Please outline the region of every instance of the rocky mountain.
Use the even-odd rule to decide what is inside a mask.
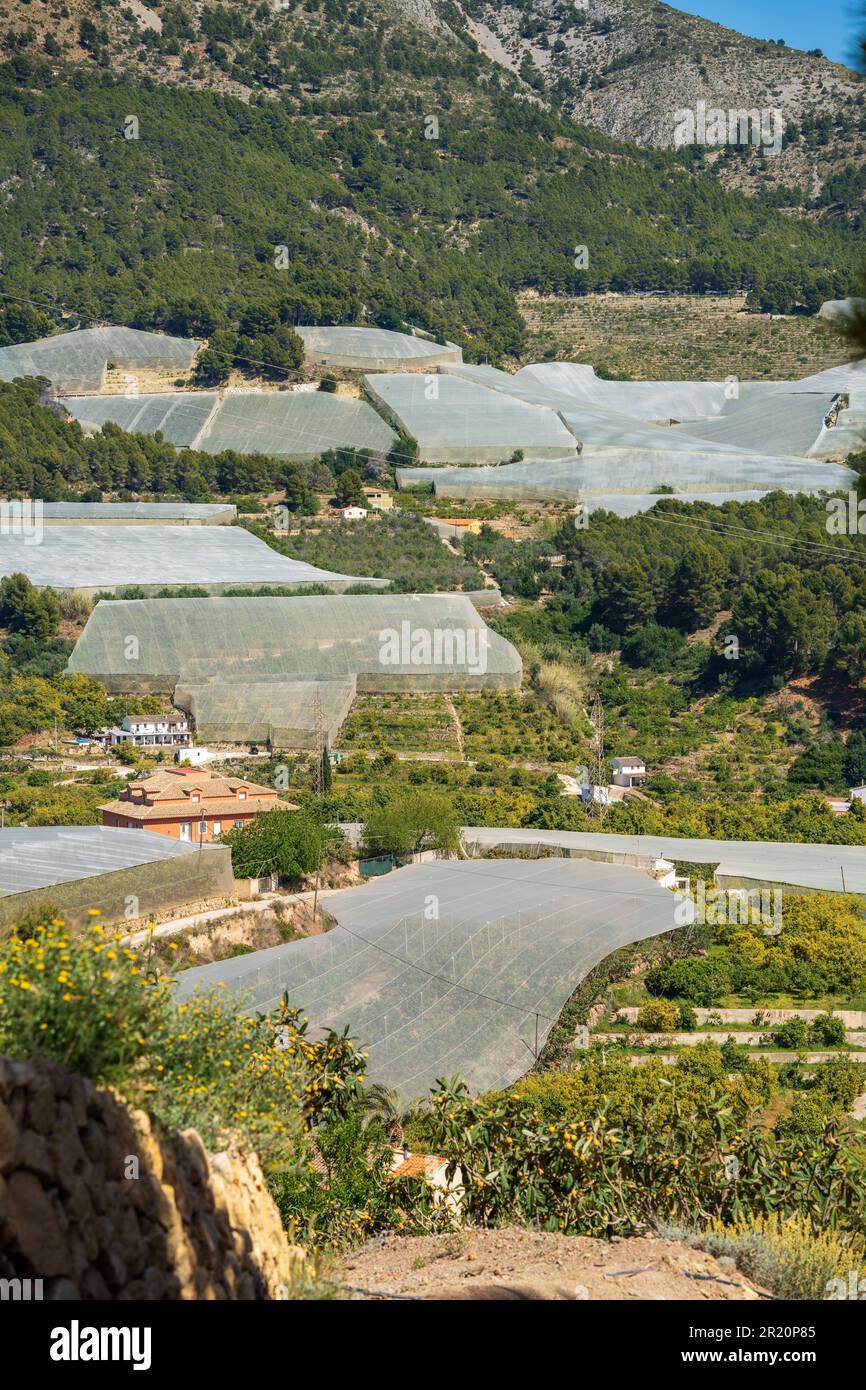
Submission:
[[[841,211],[861,204],[866,183],[866,82],[860,74],[824,58],[819,50],[807,53],[786,47],[784,41],[758,41],[655,0],[516,0],[504,4],[489,0],[466,0],[467,26],[483,51],[494,61],[505,65],[532,89],[557,100],[577,120],[621,140],[665,148],[675,143],[679,111],[699,108],[775,113],[767,125],[784,133],[784,148],[740,150],[722,144],[707,155],[726,185],[767,192],[778,204],[798,207],[817,201],[818,207]],[[859,177],[842,177],[848,164],[859,170]]]

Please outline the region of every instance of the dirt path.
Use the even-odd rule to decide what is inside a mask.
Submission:
[[[360,1297],[406,1296],[423,1299],[635,1300],[696,1300],[700,1301],[757,1300],[762,1294],[729,1262],[674,1242],[648,1237],[609,1241],[516,1229],[464,1231],[450,1236],[381,1237],[346,1258],[341,1271],[342,1281]]]
[[[445,703],[451,716],[455,731],[458,749],[461,759],[464,757],[464,741],[462,725],[452,698],[446,694]]]

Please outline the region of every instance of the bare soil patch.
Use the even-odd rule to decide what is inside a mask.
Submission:
[[[403,1294],[424,1299],[517,1299],[635,1301],[682,1300],[710,1301],[757,1300],[762,1292],[734,1268],[733,1263],[674,1242],[650,1237],[604,1240],[519,1229],[467,1230],[453,1235],[410,1237],[387,1236],[372,1242],[345,1259],[339,1276],[346,1285],[367,1291],[367,1296]]]

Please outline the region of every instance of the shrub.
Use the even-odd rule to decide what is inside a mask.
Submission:
[[[804,1019],[794,1018],[784,1022],[772,1032],[771,1036],[774,1043],[781,1047],[801,1050],[807,1046],[810,1040],[811,1032],[809,1025]]]
[[[306,1021],[285,1003],[272,1014],[252,1016],[244,1012],[246,1001],[217,989],[175,1003],[170,976],[150,968],[149,954],[134,951],[96,923],[77,936],[56,921],[9,938],[0,948],[0,1052],[12,1057],[49,1059],[100,1085],[111,1085],[170,1125],[182,1129],[194,1126],[210,1148],[232,1137],[256,1149],[267,1164],[289,1162],[305,1128],[342,1118],[360,1091],[367,1063],[347,1035],[329,1033],[315,1042],[308,1041]]]
[[[828,1125],[817,1144],[775,1137],[757,1122],[761,1111],[735,1114],[726,1093],[704,1081],[692,1107],[672,1105],[663,1078],[654,1095],[628,1094],[614,1108],[604,1096],[586,1118],[545,1122],[530,1102],[514,1092],[471,1099],[460,1082],[443,1082],[433,1096],[437,1148],[449,1155],[451,1171],[462,1169],[465,1219],[486,1226],[525,1221],[545,1229],[592,1235],[631,1234],[663,1221],[693,1221],[696,1211],[706,1223],[731,1224],[746,1215],[758,1218],[800,1216],[819,1230],[830,1212],[837,1228],[859,1232],[866,1193],[866,1166],[861,1152],[840,1144],[834,1123]]]
[[[803,1095],[799,1095],[794,1099],[790,1113],[781,1119],[776,1128],[777,1137],[794,1139],[802,1143],[819,1143],[827,1124],[829,1108],[826,1101],[810,1093]]]
[[[11,936],[0,949],[0,1053],[15,1057],[48,1058],[99,1084],[122,1083],[147,1056],[154,1034],[160,1030],[169,1008],[168,979],[153,979],[143,970],[139,954],[119,945],[96,921],[81,937],[74,937],[59,920],[34,927],[26,937]]]
[[[765,1216],[741,1216],[729,1224],[716,1223],[692,1242],[713,1254],[731,1256],[744,1273],[779,1299],[798,1301],[822,1300],[832,1296],[832,1281],[842,1279],[847,1284],[849,1273],[853,1270],[863,1273],[864,1243],[862,1237],[845,1234],[828,1227],[819,1230],[804,1214],[794,1214],[784,1219],[778,1212]],[[676,1239],[676,1231],[666,1229],[664,1234]]]
[[[270,1185],[284,1225],[291,1237],[313,1247],[350,1245],[404,1224],[398,1190],[387,1181],[392,1155],[381,1126],[364,1128],[358,1115],[318,1128],[314,1144],[306,1145],[301,1164],[276,1175]]]
[[[697,1017],[694,1009],[689,1003],[685,1003],[680,1006],[679,1011],[678,1030],[684,1032],[691,1032],[696,1030],[697,1026]]]
[[[646,987],[651,995],[683,999],[695,1005],[709,1007],[718,999],[731,991],[733,982],[730,969],[726,963],[707,957],[678,960],[649,970],[646,977]]]
[[[864,1089],[864,1078],[866,1070],[850,1056],[841,1056],[815,1065],[813,1076],[813,1089],[825,1097],[837,1110],[848,1112]]]
[[[680,1012],[677,1006],[671,1001],[660,999],[654,999],[642,1006],[639,1011],[637,1019],[637,1026],[639,1030],[656,1033],[676,1031],[679,1020]]]
[[[811,1029],[813,1040],[818,1043],[827,1047],[844,1045],[846,1041],[846,1030],[843,1020],[837,1016],[830,1013],[821,1015],[812,1022]]]

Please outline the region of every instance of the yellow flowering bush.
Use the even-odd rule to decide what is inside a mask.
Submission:
[[[147,1054],[153,1034],[169,1007],[169,979],[147,974],[137,953],[125,948],[95,920],[84,932],[71,933],[59,919],[27,929],[0,944],[0,1053],[16,1057],[47,1057],[92,1080],[114,1085],[123,1080]]]
[[[253,1017],[244,1012],[244,1002],[219,987],[181,1002],[173,996],[173,977],[149,966],[150,954],[136,952],[99,924],[97,915],[85,932],[70,933],[59,920],[28,928],[0,944],[0,1053],[14,1057],[50,1059],[96,1083],[113,1086],[172,1126],[196,1128],[211,1149],[234,1136],[254,1147],[267,1165],[284,1162],[310,1124],[341,1111],[360,1088],[366,1063],[347,1037],[329,1036],[312,1043],[306,1037],[306,1021],[286,1004],[273,1014]]]

